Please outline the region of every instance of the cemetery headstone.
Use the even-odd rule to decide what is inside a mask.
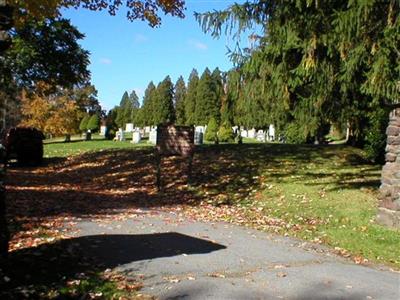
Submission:
[[[246,130],[241,130],[240,135],[242,136],[240,137],[244,137],[247,138],[248,136],[248,131]]]
[[[266,136],[264,131],[263,130],[259,130],[256,135],[256,139],[261,142],[266,142]]]
[[[275,129],[273,124],[271,124],[269,125],[268,134],[268,141],[274,141],[275,139]]]
[[[204,134],[206,130],[206,126],[195,126],[195,132],[200,132]]]
[[[118,141],[125,141],[125,137],[124,132],[122,128],[119,128],[118,135]]]
[[[195,131],[194,136],[194,144],[197,145],[202,145],[203,143],[203,132],[201,132]]]
[[[152,144],[156,144],[157,140],[157,132],[156,130],[152,130],[151,132],[150,130],[149,137],[149,142]]]
[[[105,136],[106,135],[107,127],[103,125],[100,127],[100,135]]]
[[[161,161],[162,157],[171,156],[181,156],[188,159],[188,178],[190,179],[191,174],[194,151],[195,147],[194,142],[194,128],[191,126],[176,126],[166,124],[168,125],[161,125],[157,127],[156,146],[156,152],[157,172],[156,177],[157,181],[156,184],[158,190],[161,190]]]
[[[131,143],[136,144],[140,142],[141,140],[141,136],[139,131],[134,131],[132,134],[132,139]]]
[[[128,132],[133,132],[134,127],[133,123],[127,123],[125,126],[125,131]]]
[[[254,138],[252,139],[256,138],[256,131],[254,128],[250,130],[248,130],[248,137],[250,138]]]
[[[85,142],[86,141],[90,141],[92,137],[91,131],[89,130],[83,134]]]

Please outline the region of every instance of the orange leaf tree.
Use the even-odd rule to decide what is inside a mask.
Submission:
[[[184,12],[185,0],[6,0],[7,4],[15,8],[16,8],[14,17],[16,24],[24,20],[28,16],[38,18],[57,17],[60,13],[60,8],[83,8],[96,11],[101,10],[107,10],[111,15],[115,15],[118,10],[124,5],[127,9],[127,18],[132,21],[137,19],[147,21],[152,26],[158,26],[161,22],[160,13],[170,14],[171,16],[184,17]]]

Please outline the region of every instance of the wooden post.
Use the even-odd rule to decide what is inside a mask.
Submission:
[[[161,176],[161,164],[162,160],[161,159],[161,155],[158,150],[157,148],[155,152],[156,170],[156,182],[157,190],[159,193],[162,189]]]
[[[192,184],[191,183],[192,171],[193,160],[194,158],[194,154],[193,152],[190,156],[189,154],[188,161],[188,178],[187,176],[188,185]]]

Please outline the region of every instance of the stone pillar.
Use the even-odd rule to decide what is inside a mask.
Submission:
[[[380,202],[378,212],[377,221],[382,224],[389,226],[389,227],[400,228],[400,109],[397,109],[391,112],[389,124],[386,132],[387,136],[386,157],[385,155],[386,162],[383,168],[380,190]]]

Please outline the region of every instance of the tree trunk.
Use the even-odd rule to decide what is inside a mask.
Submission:
[[[71,135],[70,134],[66,134],[64,142],[69,143],[67,142],[71,142]]]
[[[6,218],[6,207],[5,202],[6,194],[4,182],[5,176],[5,155],[4,151],[0,148],[0,263],[4,259],[6,259],[8,254],[9,231],[8,230]]]
[[[4,182],[5,174],[5,153],[4,149],[0,149],[0,262],[7,258],[8,254],[8,249],[9,235],[6,218],[6,207],[5,202],[6,194]],[[0,17],[2,21],[0,25],[0,56],[10,47],[11,41],[9,36],[7,30],[11,29],[12,23],[12,12],[13,10],[11,6],[8,6],[4,0],[0,0]]]

